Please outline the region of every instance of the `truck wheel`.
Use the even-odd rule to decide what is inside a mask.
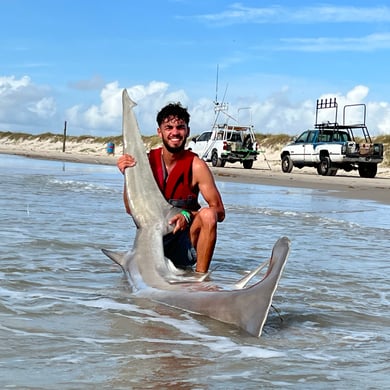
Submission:
[[[358,167],[358,169],[360,177],[369,178],[373,178],[376,176],[377,172],[377,164],[375,163],[360,163]]]
[[[333,168],[329,170],[328,174],[324,175],[327,176],[336,176],[336,175],[338,171],[338,169],[337,168]],[[322,175],[320,168],[320,166],[317,166],[317,171],[319,175]]]
[[[317,165],[317,170],[318,174],[325,176],[330,176],[332,171],[331,166],[331,162],[329,157],[327,156],[323,156],[325,157],[322,157],[320,162],[318,166]]]
[[[211,162],[213,167],[222,167],[226,164],[219,158],[218,159],[218,155],[216,151],[215,150],[212,154],[211,158]]]
[[[243,167],[246,169],[251,169],[253,165],[253,160],[244,160],[243,163]]]
[[[284,155],[286,156],[283,156],[281,164],[282,171],[285,173],[289,173],[292,171],[293,167],[293,163],[290,156],[288,155]]]

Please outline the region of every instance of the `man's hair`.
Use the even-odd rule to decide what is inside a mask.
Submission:
[[[190,115],[187,110],[187,108],[184,108],[179,102],[177,103],[171,103],[162,108],[158,114],[156,119],[159,126],[160,126],[165,119],[170,118],[176,118],[182,120],[184,120],[187,125],[189,124],[190,119]]]

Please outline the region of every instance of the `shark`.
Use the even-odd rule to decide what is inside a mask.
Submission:
[[[160,191],[152,173],[134,110],[136,103],[130,98],[125,88],[122,94],[123,115],[122,119],[123,141],[123,152],[135,157],[137,165],[125,169],[124,179],[132,217],[137,229],[132,249],[124,252],[118,252],[102,249],[103,253],[120,266],[127,278],[135,296],[144,298],[188,312],[206,316],[218,321],[235,326],[256,337],[260,337],[271,306],[273,297],[276,290],[290,251],[290,240],[286,237],[280,237],[274,245],[269,259],[240,280],[230,289],[222,288],[209,280],[213,278],[208,274],[199,274],[193,271],[177,269],[169,259],[164,256],[163,236],[173,230],[168,221],[181,210],[169,204]],[[268,264],[267,270],[263,278],[255,283],[248,285],[258,272]]]

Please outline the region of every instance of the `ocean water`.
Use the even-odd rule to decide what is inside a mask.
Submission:
[[[390,370],[388,352],[390,340],[390,276],[390,207],[376,202],[336,198],[325,191],[222,182],[218,182],[227,210],[227,218],[219,227],[219,237],[212,266],[218,266],[213,278],[228,281],[235,280],[267,259],[275,241],[284,234],[291,239],[292,249],[261,338],[252,337],[232,327],[212,320],[132,297],[126,280],[119,269],[101,253],[100,248],[127,250],[132,246],[135,230],[132,220],[125,214],[122,203],[123,178],[114,167],[28,159],[0,154],[0,387],[14,389],[276,389],[381,389],[390,387]]]

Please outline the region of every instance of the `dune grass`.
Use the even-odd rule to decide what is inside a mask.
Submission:
[[[54,143],[59,142],[63,142],[63,135],[48,132],[35,135],[20,132],[0,131],[0,139],[6,139],[13,142],[32,141],[45,141]],[[280,150],[284,145],[292,140],[292,136],[285,134],[266,134],[256,133],[255,136],[258,143],[261,149],[270,149],[274,151]],[[88,144],[95,143],[105,145],[109,142],[113,142],[116,146],[118,148],[122,147],[122,135],[99,137],[87,135],[74,136],[70,135],[66,137],[66,142],[84,143],[88,149]],[[390,165],[390,135],[381,135],[373,138],[373,143],[384,143],[384,159],[380,166],[389,167]],[[150,136],[142,136],[144,142],[148,149],[161,145],[161,139],[156,135],[152,135]]]

